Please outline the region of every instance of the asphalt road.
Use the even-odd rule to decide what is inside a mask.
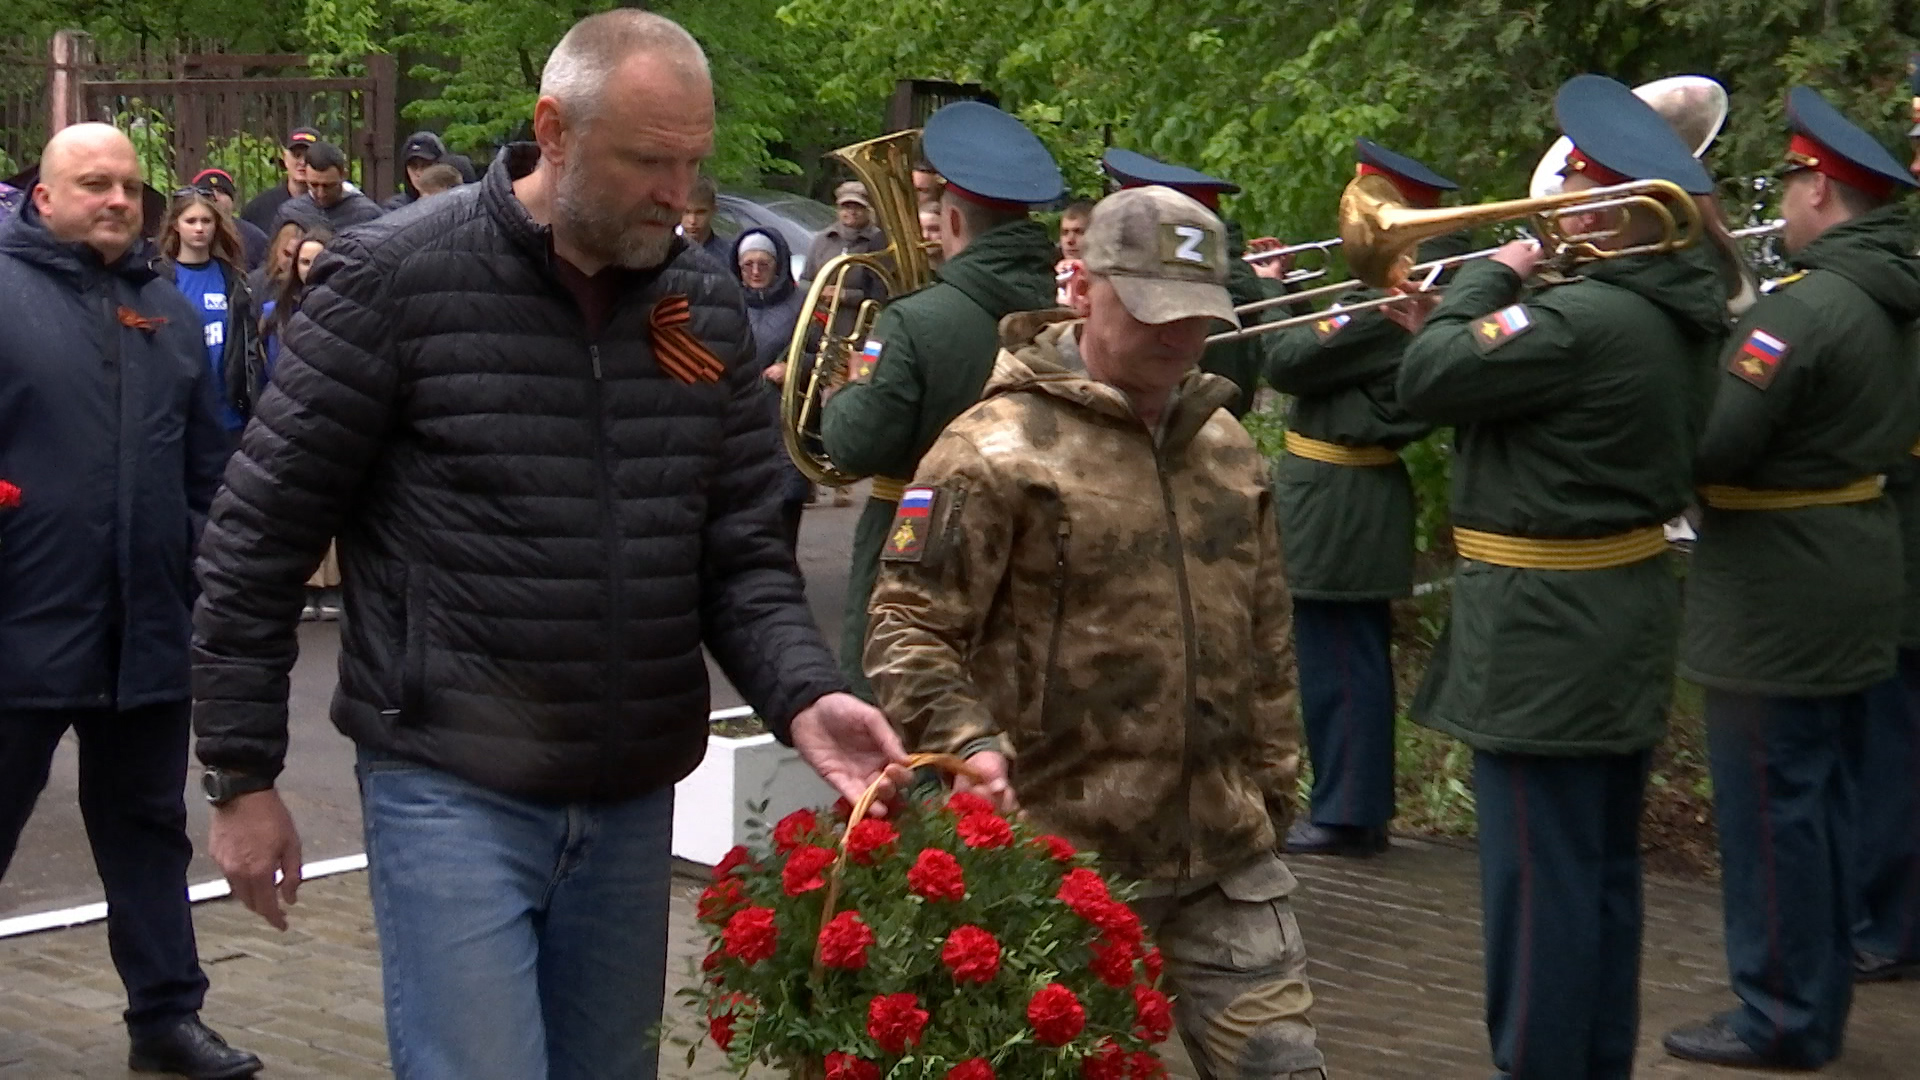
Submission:
[[[301,832],[305,862],[358,853],[364,850],[352,767],[353,745],[333,728],[327,713],[336,679],[338,640],[336,624],[312,623],[301,626],[301,654],[292,676],[290,752],[278,786]],[[0,919],[103,900],[77,807],[77,753],[71,734],[58,751],[52,775],[0,887]],[[809,603],[830,644],[837,647],[853,529],[866,495],[862,484],[851,507],[836,508],[827,497],[806,513],[801,533],[800,564],[807,581]],[[183,780],[196,855],[188,879],[195,883],[217,879],[220,873],[204,853],[208,809],[200,795],[196,765]],[[709,657],[713,709],[742,705],[741,698]]]

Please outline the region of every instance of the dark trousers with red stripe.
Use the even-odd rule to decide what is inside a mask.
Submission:
[[[1897,677],[1868,691],[1864,762],[1860,780],[1861,904],[1854,932],[1854,945],[1861,951],[1904,962],[1920,962],[1920,650],[1901,649]]]
[[[1394,817],[1395,694],[1390,655],[1391,617],[1389,601],[1331,601],[1295,599],[1294,628],[1303,716],[1313,776],[1309,819],[1316,825],[1385,828]]]
[[[1637,1040],[1640,957],[1643,912],[1638,831],[1651,753],[1563,758],[1476,752],[1474,781],[1478,813],[1486,983],[1486,1019],[1498,1076],[1515,1080],[1608,1080],[1631,1077]]]
[[[1726,948],[1731,984],[1741,1003],[1726,1020],[1755,1051],[1786,1064],[1817,1068],[1839,1054],[1852,998],[1852,930],[1857,903],[1857,786],[1863,750],[1865,694],[1792,699],[1710,690],[1706,693],[1706,718],[1722,867]]]

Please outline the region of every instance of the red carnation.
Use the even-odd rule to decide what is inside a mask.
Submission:
[[[1001,949],[999,942],[991,933],[973,925],[962,925],[949,935],[942,952],[942,962],[951,969],[956,982],[988,983],[997,973],[1000,965]]]
[[[731,912],[747,903],[747,898],[739,880],[730,877],[721,879],[705,889],[697,901],[697,918],[703,922],[723,923]]]
[[[917,995],[905,992],[888,995],[877,995],[870,1001],[867,1032],[886,1053],[897,1055],[904,1053],[907,1046],[918,1043],[930,1014],[919,1006]]]
[[[1095,903],[1111,900],[1106,884],[1095,871],[1083,867],[1071,870],[1065,874],[1056,898],[1084,917],[1090,918],[1089,912]]]
[[[769,958],[774,954],[778,938],[778,932],[773,909],[755,906],[738,911],[729,919],[723,933],[723,947],[726,954],[750,965]]]
[[[853,805],[846,797],[842,796],[835,800],[831,808],[831,814],[837,821],[847,821],[851,816]]]
[[[1132,1080],[1158,1080],[1168,1076],[1168,1071],[1163,1061],[1154,1053],[1146,1051],[1137,1051],[1127,1056],[1127,1076]]]
[[[831,849],[809,844],[800,847],[792,852],[782,870],[782,882],[785,893],[790,896],[797,896],[826,886],[823,873],[836,857]]]
[[[1077,855],[1077,849],[1067,840],[1057,835],[1047,834],[1035,838],[1032,842],[1033,846],[1046,850],[1052,859],[1064,863],[1070,862]]]
[[[866,950],[875,940],[872,931],[861,919],[857,912],[846,911],[838,914],[823,927],[819,935],[822,962],[828,967],[849,970],[858,970],[867,966]]]
[[[826,1080],[878,1080],[881,1074],[877,1065],[841,1051],[827,1053],[824,1063]]]
[[[968,814],[961,818],[957,827],[958,834],[969,848],[999,848],[1011,846],[1013,840],[1012,829],[1006,820],[995,814],[987,813]]]
[[[985,1058],[975,1057],[962,1062],[949,1069],[946,1075],[946,1080],[996,1080],[996,1075],[991,1065]]]
[[[1123,945],[1130,954],[1143,942],[1144,932],[1138,916],[1127,904],[1116,900],[1107,900],[1091,904],[1087,910],[1080,910],[1080,915],[1100,928],[1105,939],[1117,945]]]
[[[20,488],[9,482],[0,480],[0,509],[14,509],[21,505],[23,494]]]
[[[1071,989],[1057,982],[1048,985],[1033,995],[1026,1010],[1028,1019],[1040,1043],[1051,1046],[1062,1046],[1072,1041],[1085,1027],[1085,1010],[1078,998]]]
[[[724,1052],[729,1051],[734,1037],[733,1023],[734,1018],[731,1014],[712,1016],[709,1021],[709,1031],[712,1041]]]
[[[751,859],[748,849],[744,846],[736,845],[730,849],[714,867],[712,873],[713,880],[718,881],[732,877],[735,870],[750,863]]]
[[[1126,945],[1103,939],[1093,945],[1093,957],[1089,967],[1103,983],[1118,988],[1124,988],[1132,984],[1134,973],[1132,950]]]
[[[1127,1053],[1109,1039],[1104,1041],[1089,1055],[1082,1060],[1082,1075],[1085,1080],[1126,1080]]]
[[[991,814],[996,811],[992,801],[972,792],[956,792],[951,795],[946,804],[946,808],[957,815],[963,817],[982,813]]]
[[[717,969],[723,962],[724,953],[720,947],[716,946],[704,958],[701,965],[701,971],[710,973]]]
[[[846,841],[850,856],[854,861],[863,865],[872,865],[878,855],[882,854],[898,840],[899,834],[891,824],[884,820],[869,818],[856,823],[848,830]]]
[[[1148,949],[1142,958],[1142,964],[1149,982],[1156,983],[1160,980],[1163,967],[1163,956],[1158,946]]]
[[[783,854],[792,851],[818,830],[818,819],[812,810],[803,808],[791,813],[777,823],[773,832],[773,843],[776,851]]]
[[[1172,1032],[1173,1024],[1171,1005],[1167,995],[1156,989],[1143,985],[1136,985],[1133,990],[1137,1016],[1134,1035],[1146,1042],[1157,1043],[1165,1041]]]
[[[907,878],[911,890],[929,900],[959,901],[964,898],[966,890],[964,878],[960,865],[952,854],[940,849],[922,849]]]

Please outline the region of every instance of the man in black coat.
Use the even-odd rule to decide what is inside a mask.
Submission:
[[[30,201],[0,228],[0,446],[0,718],[0,874],[4,874],[65,732],[78,735],[82,816],[108,901],[108,947],[129,996],[130,1068],[207,1077],[247,1077],[262,1067],[256,1057],[229,1047],[197,1019],[208,984],[198,961],[185,885],[191,851],[183,799],[189,718],[188,657],[192,551],[228,453],[197,315],[151,264],[155,254],[140,237],[142,181],[134,146],[110,125],[69,126],[49,141]]]
[[[348,163],[344,152],[330,143],[317,142],[308,149],[305,160],[306,192],[283,203],[278,211],[270,235],[287,221],[297,221],[310,228],[319,223],[334,233],[378,219],[383,212],[378,204],[347,181]]]
[[[210,847],[242,902],[279,927],[299,881],[298,835],[273,786],[287,747],[287,697],[304,582],[337,536],[346,611],[333,722],[356,742],[390,1045],[402,1076],[513,1080],[534,1075],[653,1078],[664,977],[673,787],[704,755],[709,699],[703,644],[772,730],[849,798],[905,760],[885,717],[850,695],[812,618],[780,527],[778,444],[737,282],[673,235],[701,162],[712,150],[713,102],[704,54],[688,34],[661,16],[619,7],[578,23],[548,58],[533,123],[537,144],[509,148],[483,180],[340,236],[312,267],[309,290],[211,515],[199,566],[203,597],[196,615],[195,724],[214,812]]]

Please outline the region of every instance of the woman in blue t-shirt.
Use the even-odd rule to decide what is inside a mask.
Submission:
[[[267,374],[269,378],[277,362],[284,333],[299,310],[307,288],[307,280],[312,263],[332,239],[332,233],[323,227],[316,226],[305,230],[294,245],[294,254],[279,285],[277,295],[265,303],[260,312],[259,335],[263,342]]]
[[[251,411],[255,382],[263,378],[263,363],[255,334],[256,308],[247,284],[243,248],[234,225],[207,189],[187,188],[174,193],[161,237],[162,251],[172,269],[174,283],[201,317],[208,360],[216,385],[223,389],[222,423],[236,440]]]

